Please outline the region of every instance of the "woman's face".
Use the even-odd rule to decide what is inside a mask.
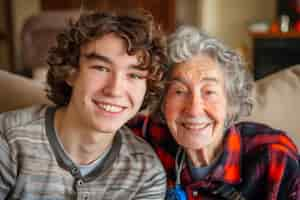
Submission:
[[[175,140],[186,149],[197,150],[209,147],[210,148],[216,148],[222,139],[224,130],[224,124],[226,119],[227,107],[227,101],[225,89],[224,76],[217,62],[208,56],[204,55],[197,55],[185,62],[175,64],[174,68],[170,76],[166,95],[164,99],[163,110],[168,126]]]

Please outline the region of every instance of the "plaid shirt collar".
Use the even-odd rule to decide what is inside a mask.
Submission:
[[[235,126],[231,126],[225,133],[224,138],[224,147],[222,155],[219,159],[221,159],[217,162],[220,162],[207,179],[208,180],[223,182],[230,184],[237,184],[241,182],[241,157],[242,139],[239,130]],[[175,155],[178,148],[177,144],[170,133],[166,125],[157,123],[152,121],[148,116],[144,116],[138,120],[143,123],[142,133],[137,133],[137,131],[133,131],[138,135],[142,135],[146,140],[152,144],[161,160],[168,174],[173,174],[175,169]],[[186,163],[181,174],[181,181],[183,185],[188,185],[194,182],[192,178]],[[173,183],[169,183],[172,185]]]
[[[283,170],[287,164],[287,159],[277,159],[287,155],[289,160],[295,162],[299,159],[297,148],[291,140],[287,137],[285,133],[279,130],[273,129],[265,125],[256,123],[245,122],[234,125],[225,132],[223,153],[219,159],[217,164],[207,176],[199,181],[193,180],[189,169],[186,162],[184,168],[181,173],[180,182],[190,199],[200,199],[193,196],[193,191],[204,190],[216,192],[224,186],[232,186],[237,185],[245,181],[250,182],[253,186],[257,184],[256,181],[246,180],[242,180],[241,167],[247,170],[252,168],[249,166],[242,166],[241,163],[247,163],[245,155],[251,152],[259,154],[262,146],[269,152],[272,152],[269,159],[265,162],[260,162],[253,167],[266,167],[269,171],[263,179],[268,185],[267,195],[276,197],[280,186],[283,182],[284,178],[285,170]],[[176,176],[175,163],[176,153],[179,147],[173,138],[166,125],[154,122],[147,117],[137,117],[129,125],[136,134],[146,139],[152,146],[155,150],[163,165],[167,174],[167,181],[168,188],[174,188]],[[250,177],[257,176],[256,170],[252,170]],[[286,169],[291,173],[296,169],[290,169]]]
[[[222,155],[219,159],[219,163],[215,169],[212,172],[205,180],[215,181],[220,182],[218,181],[224,182],[230,184],[239,184],[241,181],[241,137],[239,131],[233,126],[233,127],[229,128],[224,137],[224,150]],[[188,185],[192,183],[193,181],[189,170],[187,166],[188,165],[186,165],[182,172],[181,177],[182,182],[184,185]]]

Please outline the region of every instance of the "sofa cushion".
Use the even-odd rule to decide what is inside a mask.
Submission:
[[[300,105],[299,107],[300,99],[300,65],[296,65],[266,77],[256,82],[254,94],[256,99],[253,112],[250,117],[244,118],[244,120],[259,122],[267,124],[275,128],[278,128],[288,132],[300,148]]]
[[[3,112],[16,109],[21,108],[35,104],[49,104],[50,102],[46,97],[45,89],[45,85],[44,85],[39,82],[17,75],[1,70],[0,71],[0,83],[1,87],[0,98],[0,112]]]

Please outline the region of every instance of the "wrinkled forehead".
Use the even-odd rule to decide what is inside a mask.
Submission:
[[[223,82],[224,80],[224,76],[222,71],[217,61],[209,56],[205,55],[197,55],[183,62],[177,63],[173,65],[170,73],[168,78],[169,80],[170,81],[174,79],[182,79],[187,81],[198,82],[203,80],[207,80],[214,79],[218,81]]]

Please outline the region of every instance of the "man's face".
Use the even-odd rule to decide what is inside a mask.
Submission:
[[[149,72],[139,69],[139,61],[137,55],[128,55],[126,51],[126,42],[115,34],[111,33],[95,40],[89,42],[82,46],[80,55],[79,70],[69,77],[67,81],[73,90],[69,106],[77,114],[79,119],[77,123],[81,123],[81,126],[89,130],[105,133],[114,133],[125,123],[137,113],[143,101],[146,91],[146,79]]]
[[[208,56],[203,55],[193,57],[186,62],[183,62],[175,65],[171,75],[166,95],[164,99],[163,110],[168,126],[177,143],[188,149],[197,150],[209,147],[214,148],[217,146],[222,139],[227,107],[223,73],[216,62]]]

